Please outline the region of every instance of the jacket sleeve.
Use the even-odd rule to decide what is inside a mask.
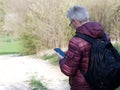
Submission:
[[[63,73],[68,76],[72,76],[76,74],[76,72],[79,68],[79,65],[81,57],[81,53],[76,43],[71,40],[69,43],[68,51],[66,53],[66,58],[61,60],[60,59],[59,65],[60,63],[60,68]]]

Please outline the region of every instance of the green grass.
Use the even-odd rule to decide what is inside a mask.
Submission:
[[[39,81],[41,80],[38,80],[34,77],[32,77],[29,84],[32,90],[47,90],[47,88]]]
[[[116,88],[118,89],[114,89],[116,90],[120,90],[120,87]]]
[[[119,43],[115,43],[117,44],[114,44],[114,46],[119,53],[120,53],[120,44]]]
[[[21,49],[21,47],[19,43],[20,42],[16,40],[12,40],[11,42],[11,38],[7,36],[0,36],[0,55],[7,54],[19,54]]]
[[[20,53],[20,46],[18,41],[13,41],[15,42],[0,42],[0,55],[3,54],[16,54]]]
[[[59,61],[59,60],[56,54],[52,54],[54,55],[45,55],[41,57],[41,58],[45,60],[49,60],[53,65],[58,65]]]

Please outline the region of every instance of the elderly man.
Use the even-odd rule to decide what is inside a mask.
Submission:
[[[88,69],[89,57],[90,52],[91,44],[81,38],[77,37],[74,37],[70,39],[69,44],[68,51],[66,53],[66,58],[64,58],[58,55],[58,56],[60,59],[60,68],[63,73],[68,76],[69,76],[69,83],[71,87],[71,90],[94,90],[86,81],[81,71],[83,72],[87,72]],[[98,22],[92,22],[88,19],[90,18],[89,14],[85,8],[79,5],[74,5],[76,6],[72,6],[67,12],[67,16],[69,19],[71,23],[69,24],[75,28],[75,32],[78,33],[86,34],[87,35],[97,39],[101,37],[103,34],[104,33],[103,28]]]

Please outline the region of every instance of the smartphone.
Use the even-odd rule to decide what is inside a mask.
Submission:
[[[65,58],[66,56],[64,52],[59,48],[54,48],[55,51]]]

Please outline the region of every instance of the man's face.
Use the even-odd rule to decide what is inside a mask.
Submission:
[[[69,25],[72,27],[76,28],[75,29],[79,27],[81,25],[80,21],[76,20],[72,20]]]

